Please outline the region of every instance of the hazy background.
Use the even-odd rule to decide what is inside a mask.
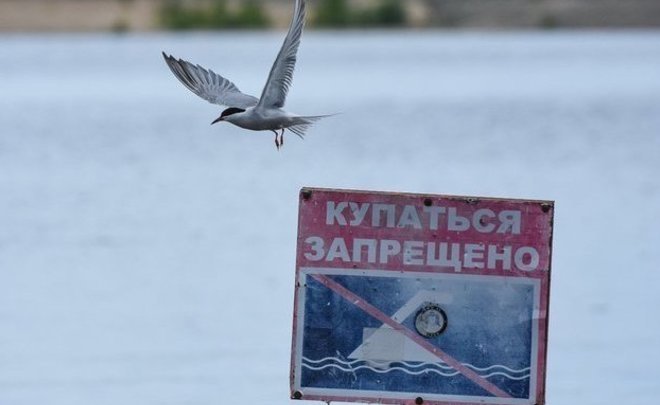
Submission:
[[[660,26],[660,2],[655,0],[407,0],[309,0],[309,26],[342,28],[353,27],[476,28],[501,29],[509,28],[544,29],[589,27],[594,28],[643,28]],[[292,0],[0,0],[0,31],[150,31],[164,29],[226,29],[288,27],[292,6]]]
[[[190,30],[171,32],[122,26],[78,29],[71,25],[59,33],[45,33],[26,23],[20,33],[6,25],[8,13],[0,13],[0,126],[0,405],[287,403],[298,192],[302,186],[314,186],[556,200],[547,384],[548,404],[651,404],[657,397],[660,356],[659,293],[660,229],[660,31],[653,29],[514,30],[482,25],[466,29],[309,29],[304,36],[287,108],[302,114],[343,113],[316,124],[304,141],[287,134],[284,149],[276,152],[272,134],[247,132],[228,125],[208,125],[222,110],[197,98],[176,81],[162,60],[161,50],[209,67],[235,81],[242,90],[258,95],[285,33],[280,30]],[[57,1],[43,15],[58,15]],[[39,0],[25,0],[22,7],[37,7]],[[284,4],[284,26],[290,15],[290,4]],[[141,4],[136,0],[122,2],[127,8]],[[0,8],[17,2],[1,0]],[[84,14],[89,21],[100,14]]]

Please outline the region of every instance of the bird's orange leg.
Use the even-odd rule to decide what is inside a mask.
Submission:
[[[281,145],[279,141],[278,140],[278,135],[277,131],[273,130],[271,131],[275,133],[275,141],[276,149],[279,150]]]

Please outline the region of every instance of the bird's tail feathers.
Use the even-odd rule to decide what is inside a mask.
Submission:
[[[293,125],[287,128],[302,139],[304,139],[306,132],[313,124],[321,119],[333,116],[337,114],[328,114],[330,115],[308,116],[296,117],[296,123]]]

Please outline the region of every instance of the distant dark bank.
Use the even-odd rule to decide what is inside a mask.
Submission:
[[[413,28],[504,29],[602,28],[645,28],[660,27],[660,1],[654,0],[409,0],[308,0],[310,12],[308,26],[323,28],[386,28],[409,27]],[[0,31],[124,31],[250,29],[286,28],[293,0],[0,0]]]

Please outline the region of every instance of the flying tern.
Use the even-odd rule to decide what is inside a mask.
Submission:
[[[300,116],[283,110],[287,94],[291,85],[301,37],[305,22],[305,0],[296,0],[293,17],[287,35],[271,69],[260,98],[241,92],[234,83],[210,70],[163,53],[163,57],[170,69],[180,82],[195,94],[211,103],[227,107],[212,124],[225,121],[245,129],[257,131],[271,131],[275,133],[275,144],[278,151],[284,142],[284,130],[288,129],[302,139],[308,128],[315,122],[329,115],[309,116]]]

